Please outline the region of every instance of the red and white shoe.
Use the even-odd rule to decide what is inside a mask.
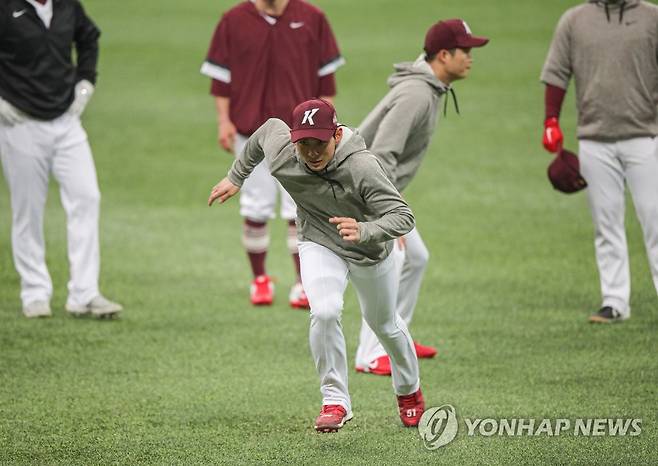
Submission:
[[[429,346],[422,345],[418,342],[414,342],[414,344],[418,359],[419,358],[433,358],[438,352],[436,348]]]
[[[347,422],[352,419],[353,415],[351,412],[349,413],[340,405],[323,405],[320,414],[315,421],[315,428],[317,432],[330,433],[337,432]]]
[[[310,309],[310,305],[308,299],[301,283],[298,282],[291,288],[289,296],[289,303],[292,308],[303,309]]]
[[[405,427],[417,427],[425,407],[424,400],[420,389],[417,391],[409,395],[398,395],[397,400],[400,417]]]
[[[261,275],[252,280],[250,291],[250,300],[253,305],[270,305],[273,303],[274,295],[274,285],[268,275]]]
[[[370,373],[376,375],[387,376],[391,376],[391,366],[389,357],[385,355],[378,358],[373,361],[366,367],[357,366],[355,371],[362,373]]]

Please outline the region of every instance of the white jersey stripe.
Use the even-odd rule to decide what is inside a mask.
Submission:
[[[205,75],[209,77],[228,84],[231,83],[231,73],[228,69],[211,63],[207,61],[205,61],[202,66],[200,72]]]
[[[346,63],[345,59],[341,55],[335,59],[331,61],[323,66],[318,70],[318,76],[321,77],[326,76],[335,72],[338,68]]]

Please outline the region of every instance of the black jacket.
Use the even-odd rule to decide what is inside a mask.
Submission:
[[[24,0],[1,0],[0,5],[0,96],[28,115],[41,120],[51,120],[63,114],[72,103],[74,86],[79,81],[85,79],[95,84],[100,31],[86,15],[78,0],[53,0],[53,15],[50,28],[46,28],[31,4]],[[76,48],[77,66],[72,61],[72,44]]]

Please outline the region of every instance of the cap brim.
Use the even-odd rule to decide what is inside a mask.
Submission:
[[[291,130],[291,142],[295,143],[302,139],[307,138],[314,138],[319,140],[325,142],[329,141],[333,136],[335,132],[335,128],[315,128],[311,129],[305,129]]]
[[[459,42],[458,46],[465,48],[474,48],[481,47],[485,45],[489,42],[489,39],[484,37],[470,36],[464,40]]]

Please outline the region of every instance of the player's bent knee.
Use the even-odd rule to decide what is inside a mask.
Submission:
[[[338,298],[324,297],[323,299],[317,300],[310,300],[311,309],[310,313],[312,321],[321,322],[327,322],[339,320],[342,313],[343,305],[343,300]]]
[[[425,269],[429,261],[429,251],[426,249],[422,249],[424,250],[417,251],[413,254],[409,255],[409,259],[408,259],[410,266],[416,269]]]

